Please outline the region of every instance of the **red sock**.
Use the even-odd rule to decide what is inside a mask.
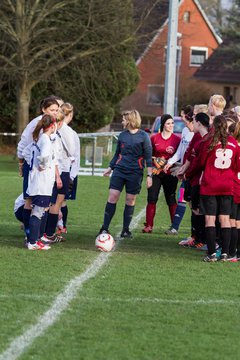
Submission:
[[[153,222],[156,210],[156,204],[152,203],[148,203],[150,204],[147,204],[146,211],[146,220],[147,226],[149,226],[153,227]]]
[[[172,223],[174,218],[174,217],[177,206],[176,202],[175,204],[169,205],[169,210],[171,221]]]

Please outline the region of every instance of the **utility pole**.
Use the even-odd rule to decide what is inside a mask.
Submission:
[[[176,80],[176,69],[177,47],[178,21],[178,12],[179,0],[169,0],[169,11],[168,32],[167,55],[167,59],[165,77],[164,101],[164,112],[169,114],[174,115],[175,90]]]

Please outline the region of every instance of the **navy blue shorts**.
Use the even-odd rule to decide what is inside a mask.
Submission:
[[[140,193],[143,176],[143,174],[142,173],[138,173],[131,171],[125,172],[121,171],[118,169],[114,169],[114,170],[110,179],[110,182],[109,189],[114,189],[119,191],[122,192],[124,185],[125,187],[127,195],[128,194],[130,194],[135,195]]]
[[[46,208],[50,206],[51,196],[41,195],[38,195],[30,197],[32,198],[32,204],[40,207]]]
[[[78,181],[78,176],[77,176],[73,179],[73,183],[72,190],[70,191],[68,191],[67,195],[65,197],[66,200],[76,200],[77,187]]]
[[[65,197],[68,193],[70,177],[70,173],[68,172],[62,172],[60,176],[62,181],[62,183],[63,185],[61,189],[59,189],[58,190],[57,185],[55,181],[54,185],[51,199],[51,203],[54,204],[56,203],[57,195],[60,194],[65,195]]]
[[[24,205],[20,206],[22,207],[19,207],[15,213],[15,217],[18,218],[16,219],[23,223],[23,211]]]
[[[27,191],[28,186],[28,182],[29,172],[30,167],[26,161],[24,161],[22,171],[23,169],[23,195],[24,199],[29,198],[29,196],[26,191]]]

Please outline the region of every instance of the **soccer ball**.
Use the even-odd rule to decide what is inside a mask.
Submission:
[[[114,248],[115,242],[113,238],[110,234],[106,233],[101,233],[103,234],[99,234],[96,238],[95,243],[97,249],[104,252],[108,252],[112,250]]]

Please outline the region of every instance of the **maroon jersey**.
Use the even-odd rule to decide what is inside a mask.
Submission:
[[[203,168],[203,173],[202,177],[200,181],[200,194],[203,195],[217,196],[218,195],[233,195],[234,179],[235,173],[237,168],[238,150],[238,145],[236,140],[232,136],[228,136],[227,142],[226,149],[222,149],[220,141],[209,153],[208,148],[210,144],[210,140],[204,142],[201,151],[199,158],[199,167]]]
[[[177,135],[173,134],[167,139],[167,140],[163,138],[161,133],[158,133],[151,136],[152,150],[152,155],[155,157],[162,157],[166,159],[167,160],[171,157],[173,156],[176,151],[181,140]]]
[[[190,164],[187,170],[185,175],[187,179],[189,179],[191,187],[198,185],[199,185],[200,180],[202,173],[202,169],[199,162],[199,157],[201,153],[202,148],[204,145],[204,143],[208,134],[206,134],[202,138],[200,134],[201,139],[197,141],[198,140],[194,141],[191,152],[191,156],[189,156],[190,162]]]
[[[197,133],[195,133],[186,151],[184,156],[183,163],[187,160],[191,162],[192,158],[192,152],[196,143],[198,143],[201,139],[202,141],[202,138],[199,132]]]
[[[237,170],[234,177],[234,201],[236,204],[240,204],[240,144],[238,144],[238,151],[237,166]]]

